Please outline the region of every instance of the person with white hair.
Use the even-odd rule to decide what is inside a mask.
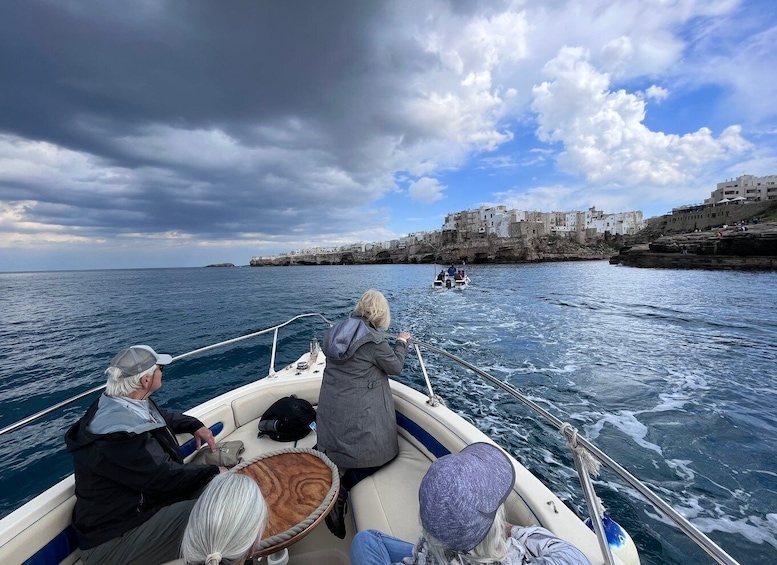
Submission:
[[[257,483],[249,477],[233,472],[229,472],[215,477],[202,493],[191,512],[182,540],[181,553],[186,565],[243,565],[255,552],[267,523],[269,514],[266,502]]]
[[[589,560],[578,548],[538,526],[521,527],[506,523],[504,504],[515,484],[515,469],[506,455],[496,447],[487,443],[474,443],[455,454],[446,455],[434,461],[422,480],[419,492],[420,516],[423,533],[415,545],[375,530],[363,530],[355,536],[351,546],[351,565],[389,565],[395,563],[406,565],[473,565],[485,563],[496,565],[590,565]]]
[[[215,450],[215,440],[210,430],[197,418],[161,409],[150,397],[162,384],[164,368],[173,360],[170,355],[157,353],[148,345],[136,345],[123,350],[114,357],[105,372],[108,377],[105,391],[88,409],[85,415],[67,431],[65,441],[74,463],[76,502],[72,513],[83,565],[155,564],[177,559],[182,535],[196,496],[213,477],[227,469],[214,465],[186,464],[175,434],[188,433],[194,435],[198,449],[203,441]]]
[[[337,465],[343,479],[334,508],[326,517],[326,524],[337,537],[344,538],[346,533],[344,519],[348,490],[352,482],[347,474],[348,470],[380,467],[398,455],[397,423],[392,394],[388,381],[388,375],[400,375],[404,365],[410,334],[404,331],[399,333],[392,349],[385,334],[391,322],[389,305],[383,294],[373,288],[363,294],[350,317],[335,324],[325,335],[322,349],[327,358],[320,391],[316,420],[317,430],[317,448],[323,452]]]

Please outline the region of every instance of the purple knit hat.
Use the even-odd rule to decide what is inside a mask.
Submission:
[[[422,480],[419,491],[420,515],[423,529],[447,548],[463,553],[472,550],[485,538],[493,523],[497,511],[512,490],[515,482],[515,470],[507,456],[495,446],[485,443],[474,443],[455,454],[446,455],[434,461]]]

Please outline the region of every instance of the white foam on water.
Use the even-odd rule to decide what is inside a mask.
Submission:
[[[635,417],[636,412],[628,411],[619,411],[618,413],[612,414],[606,414],[596,422],[585,426],[586,436],[590,439],[594,439],[598,437],[602,429],[607,422],[630,437],[639,445],[643,447],[655,451],[662,456],[662,451],[661,447],[644,439],[648,432],[648,428]]]
[[[700,530],[705,533],[709,533],[713,531],[719,531],[728,533],[741,535],[749,541],[756,544],[767,543],[777,548],[777,524],[771,514],[765,517],[759,516],[751,516],[735,520],[727,516],[719,518],[698,518],[693,520],[693,524]]]
[[[496,363],[489,364],[483,364],[482,369],[488,372],[492,371],[497,372],[503,372],[508,374],[512,374],[521,371],[521,368],[513,366],[509,366]]]
[[[696,497],[688,497],[683,502],[683,506],[674,503],[673,508],[702,532],[706,534],[716,531],[739,535],[751,542],[756,544],[767,543],[777,548],[777,514],[771,513],[764,516],[752,515],[736,519],[726,514],[724,508],[717,503],[712,510],[703,508],[700,499]],[[676,527],[673,523],[662,514],[649,510],[645,510],[646,515],[653,519],[669,526]],[[712,511],[718,516],[709,516]]]
[[[747,470],[747,472],[760,474],[764,474],[769,475],[773,477],[777,477],[777,472],[770,471],[766,470],[757,470],[750,469],[752,470]]]
[[[701,505],[698,497],[689,496],[683,500],[682,505],[678,503],[672,504],[673,509],[685,518],[690,521],[706,513],[706,511]],[[670,526],[675,527],[673,522],[664,516],[664,515],[653,510],[651,505],[650,509],[646,509],[645,512],[648,516],[660,522]]]
[[[668,459],[665,460],[666,464],[678,474],[683,479],[688,482],[692,482],[697,474],[689,466],[692,462],[689,460],[676,460]]]
[[[544,369],[544,371],[552,373],[563,374],[568,374],[573,373],[578,370],[578,366],[571,364],[567,364],[562,367],[558,367],[552,366],[548,368]]]
[[[706,376],[702,372],[696,373],[692,372],[687,372],[686,370],[680,371],[675,370],[670,367],[666,367],[667,376],[672,378],[669,382],[678,388],[678,390],[691,390],[695,391],[702,390],[709,390],[711,387]]]
[[[653,412],[678,411],[683,409],[689,400],[689,395],[682,392],[676,392],[672,393],[663,393],[658,395],[662,402],[651,409],[644,411],[647,412]]]

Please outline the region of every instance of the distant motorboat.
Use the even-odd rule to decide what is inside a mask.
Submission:
[[[467,286],[471,283],[471,280],[464,270],[464,264],[459,268],[452,264],[448,269],[442,269],[433,281],[433,287],[438,288],[463,288]]]

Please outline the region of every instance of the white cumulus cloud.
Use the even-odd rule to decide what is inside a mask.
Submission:
[[[438,180],[430,177],[423,177],[416,181],[409,184],[408,193],[413,201],[425,204],[430,204],[443,198],[443,191],[447,188],[439,183]]]
[[[646,184],[659,186],[688,182],[705,164],[740,154],[750,145],[741,135],[740,126],[730,126],[716,139],[706,126],[695,132],[679,135],[653,131],[644,125],[645,103],[639,96],[622,90],[611,91],[609,75],[598,70],[587,60],[587,52],[580,48],[565,48],[544,67],[549,79],[533,89],[532,109],[536,112],[538,124],[537,135],[542,141],[563,143],[563,150],[558,157],[558,164],[569,173],[584,175],[588,182],[622,185]]]
[[[645,96],[650,99],[655,99],[653,100],[660,101],[666,99],[669,95],[669,91],[666,89],[656,85],[651,85],[645,92]]]

